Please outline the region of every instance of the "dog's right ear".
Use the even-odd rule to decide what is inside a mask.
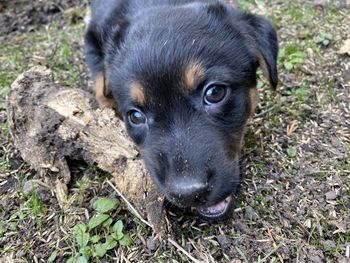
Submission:
[[[96,98],[100,105],[106,107],[113,108],[116,112],[119,117],[120,114],[118,110],[118,106],[114,98],[113,98],[111,90],[107,86],[105,65],[104,48],[104,42],[105,42],[103,38],[104,34],[98,30],[98,27],[91,22],[85,35],[85,49],[86,61],[91,72],[94,82],[94,90]]]
[[[250,14],[245,13],[243,16],[249,27],[248,32],[252,42],[251,44],[256,57],[262,70],[264,76],[270,83],[271,87],[275,89],[277,85],[278,81],[277,64],[278,48],[278,44],[277,35],[275,30],[271,22],[264,18],[256,15]]]

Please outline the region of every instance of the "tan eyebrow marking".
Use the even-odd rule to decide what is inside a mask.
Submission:
[[[130,85],[131,95],[132,99],[137,102],[140,106],[144,106],[146,101],[144,90],[144,88],[139,82],[135,81],[133,81]]]
[[[195,85],[197,83],[203,79],[205,75],[205,71],[203,67],[200,63],[196,62],[192,62],[186,67],[184,76],[185,86],[186,90],[191,90],[196,88]]]

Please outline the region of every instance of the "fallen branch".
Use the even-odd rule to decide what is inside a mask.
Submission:
[[[15,146],[20,151],[22,158],[40,172],[47,182],[52,185],[61,208],[66,208],[68,202],[66,186],[71,177],[67,160],[82,160],[89,164],[96,164],[99,168],[113,174],[114,183],[119,193],[129,204],[141,218],[146,218],[157,233],[165,230],[165,215],[163,209],[164,198],[158,191],[145,169],[133,142],[128,138],[122,121],[115,117],[115,113],[110,109],[102,109],[98,108],[95,100],[90,93],[79,89],[64,87],[54,83],[52,73],[44,67],[35,67],[19,76],[13,84],[8,100],[8,119]]]

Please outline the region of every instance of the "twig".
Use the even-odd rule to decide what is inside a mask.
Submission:
[[[350,173],[350,170],[337,170],[339,171],[335,170],[317,170],[319,171],[314,171],[307,173],[303,174],[303,176],[310,176],[322,173],[336,173],[334,174],[339,173]]]
[[[270,230],[268,227],[267,232],[271,239],[272,241],[274,249],[275,248],[277,247],[275,240],[275,239],[272,234],[271,230]],[[281,263],[282,263],[284,262],[283,258],[279,252],[276,253]]]
[[[258,261],[260,263],[266,262],[267,259],[279,249],[282,245],[283,244],[280,244],[277,246],[266,255],[263,259]]]
[[[301,229],[303,232],[305,236],[309,236],[310,234],[310,233],[300,221],[296,218],[289,212],[285,210],[283,210],[283,217],[284,217],[298,224]]]
[[[127,205],[133,214],[137,217],[145,224],[153,229],[153,227],[147,220],[143,219],[143,218],[133,206],[122,194],[107,178],[107,182],[117,193],[124,201]]]
[[[261,112],[257,114],[255,114],[253,118],[257,118],[262,116],[272,111],[276,108],[276,105],[273,105],[273,106],[264,111]]]
[[[191,255],[183,248],[174,240],[170,238],[168,238],[169,243],[170,243],[179,250],[187,256],[192,262],[197,263],[199,263],[202,262],[196,259]]]
[[[124,201],[127,205],[132,213],[138,218],[145,224],[153,229],[153,227],[147,220],[143,219],[143,218],[134,207],[121,193],[114,185],[111,181],[107,179],[106,181],[116,192]],[[196,259],[191,255],[182,247],[174,240],[168,237],[168,239],[167,239],[169,242],[170,243],[184,254],[192,261],[195,263],[200,263],[200,261]]]

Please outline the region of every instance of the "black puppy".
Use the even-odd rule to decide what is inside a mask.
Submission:
[[[195,207],[201,216],[210,219],[218,219],[227,213],[240,180],[239,160],[247,118],[254,112],[257,102],[256,81],[256,72],[259,65],[273,87],[277,85],[276,59],[278,50],[276,33],[270,22],[261,17],[241,12],[219,1],[210,0],[96,0],[92,2],[92,18],[85,37],[87,63],[93,75],[97,99],[104,105],[115,108],[118,114],[125,122],[129,135],[139,147],[146,166],[156,184],[166,196],[169,201],[180,207]]]

